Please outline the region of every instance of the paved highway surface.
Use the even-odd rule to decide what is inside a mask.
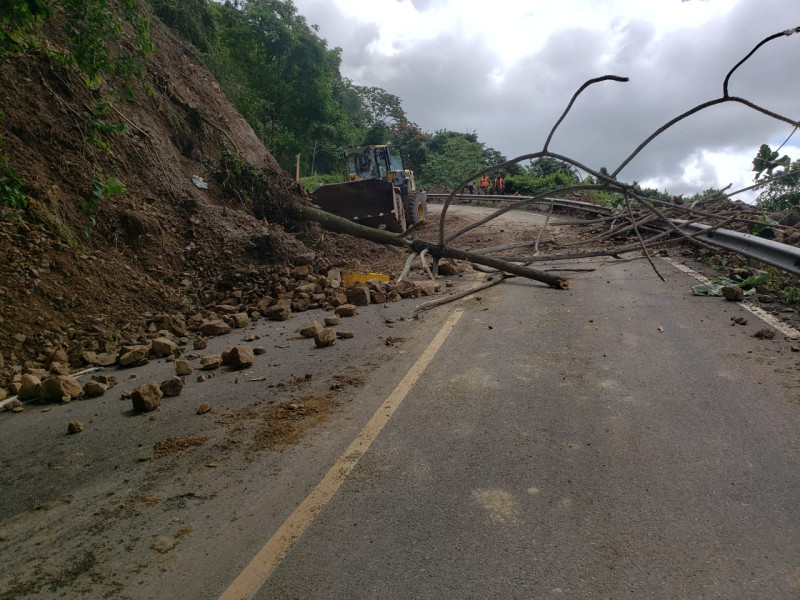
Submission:
[[[565,265],[598,270],[575,274],[572,291],[559,291],[516,279],[428,313],[421,322],[401,321],[415,302],[366,307],[348,326],[357,336],[322,351],[289,339],[304,318],[284,324],[260,322],[249,334],[260,333],[269,353],[248,373],[223,373],[168,400],[156,414],[137,418],[118,396],[0,417],[5,449],[0,471],[1,598],[104,597],[114,598],[403,599],[415,598],[732,599],[790,600],[800,597],[800,409],[798,356],[781,333],[770,341],[751,336],[766,325],[735,303],[690,296],[691,278],[659,260],[668,282],[660,282],[644,261],[609,261]],[[265,385],[307,372],[314,376],[293,393],[292,402],[329,389],[332,374],[358,375],[366,384],[340,392],[336,409],[297,443],[275,451],[252,448],[248,432],[258,411],[282,390]],[[152,461],[152,445],[167,436],[208,437],[201,447]],[[133,372],[118,372],[123,390],[150,378],[163,379],[172,367],[160,361]],[[65,436],[66,422],[77,418],[88,424],[81,435]],[[193,414],[203,400],[216,407],[208,420]],[[219,350],[240,335],[212,340],[209,351]],[[731,326],[731,316],[748,318],[748,324]]]
[[[733,304],[687,296],[691,280],[667,267],[671,283],[662,285],[641,261],[607,265],[577,281],[572,293],[561,293],[521,281],[495,288],[465,303],[466,311],[414,389],[337,494],[268,580],[257,598],[729,598],[800,598],[800,413],[796,362],[786,342],[750,338],[758,323],[731,327],[730,318],[743,312]]]

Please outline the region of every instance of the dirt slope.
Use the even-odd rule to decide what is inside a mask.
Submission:
[[[307,202],[304,192],[283,172],[198,58],[154,19],[150,31],[157,50],[148,57],[146,76],[133,84],[114,79],[91,91],[74,71],[56,64],[41,51],[10,57],[0,65],[0,80],[2,148],[24,183],[30,206],[20,214],[6,213],[0,224],[0,388],[13,376],[9,367],[40,358],[53,347],[96,346],[136,338],[146,319],[161,311],[187,311],[214,299],[217,288],[241,284],[271,265],[314,262],[318,268],[384,252],[379,247],[325,233],[305,224],[292,224],[288,233],[279,224],[286,203]],[[96,208],[86,207],[96,181],[107,182],[110,176],[124,184],[124,193],[100,195]],[[56,47],[60,41],[56,23],[49,42]],[[208,189],[197,188],[192,176],[201,177]],[[246,162],[263,171],[259,175]]]

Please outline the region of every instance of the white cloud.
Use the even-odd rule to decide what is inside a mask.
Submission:
[[[486,0],[294,0],[299,12],[320,26],[320,35],[343,49],[343,73],[362,85],[378,85],[402,98],[407,115],[427,130],[477,131],[481,140],[511,157],[541,149],[547,134],[576,89],[588,78],[611,73],[631,77],[629,84],[603,82],[584,91],[552,142],[551,150],[568,155],[594,168],[615,168],[638,144],[665,122],[697,104],[721,96],[724,75],[765,36],[800,25],[800,3],[796,0],[681,0],[571,0],[553,1]],[[792,128],[739,105],[728,104],[707,109],[681,122],[653,142],[620,174],[623,179],[659,182],[679,194],[751,179],[750,162],[761,143],[780,144]],[[800,68],[800,35],[777,39],[759,50],[732,78],[729,91],[794,119],[800,119],[800,79],[794,76]]]

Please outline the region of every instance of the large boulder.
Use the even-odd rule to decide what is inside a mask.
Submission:
[[[348,302],[357,306],[366,306],[370,304],[370,291],[368,285],[357,283],[347,289],[346,294]]]
[[[241,369],[250,367],[254,362],[254,353],[252,348],[248,345],[239,345],[237,346],[227,348],[221,355],[222,363],[235,369]]]
[[[124,346],[121,351],[119,358],[119,362],[120,366],[139,366],[148,362],[148,356],[151,348],[149,344],[145,345]]]
[[[132,390],[131,397],[134,409],[143,412],[148,412],[154,410],[160,406],[163,395],[159,385],[156,381],[150,381]]]
[[[151,344],[152,350],[156,357],[166,357],[170,356],[177,357],[181,355],[181,349],[177,343],[166,337],[159,337],[152,340]]]
[[[77,398],[81,395],[82,389],[79,383],[74,377],[61,375],[54,375],[44,379],[39,386],[39,398],[46,401],[62,401]]]
[[[19,388],[17,395],[19,400],[29,400],[38,397],[39,391],[40,379],[28,373],[22,375]]]
[[[249,315],[245,312],[239,312],[232,315],[233,323],[236,328],[244,328],[248,326],[250,322]]]
[[[231,327],[224,321],[220,319],[214,319],[203,322],[198,329],[205,335],[210,336],[227,334],[231,331]]]

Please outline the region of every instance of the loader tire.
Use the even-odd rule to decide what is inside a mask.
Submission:
[[[424,220],[427,216],[427,199],[426,194],[416,191],[410,191],[406,200],[405,205],[406,226],[410,227]]]

